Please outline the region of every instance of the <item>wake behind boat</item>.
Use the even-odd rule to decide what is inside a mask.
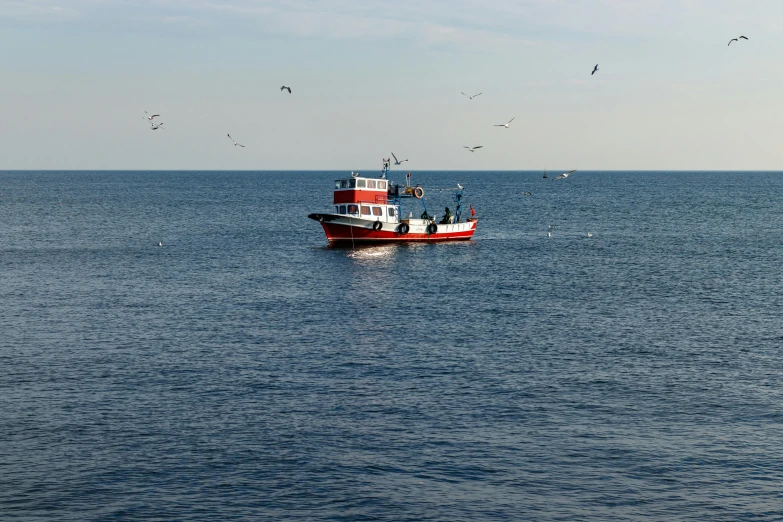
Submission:
[[[436,189],[453,191],[456,205],[454,214],[447,213],[438,221],[428,212],[423,187],[410,185],[411,174],[406,175],[406,185],[399,185],[384,178],[387,171],[385,167],[380,178],[368,178],[352,173],[351,177],[334,180],[334,213],[311,213],[308,217],[321,223],[330,244],[393,242],[431,242],[469,240],[474,234],[477,224],[472,207],[470,207],[471,217],[462,221],[464,188],[458,184],[456,189]],[[408,217],[403,219],[403,201],[408,201],[423,209],[418,220],[412,216],[419,208],[408,211]]]

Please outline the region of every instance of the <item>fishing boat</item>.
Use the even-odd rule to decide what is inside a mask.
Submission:
[[[464,188],[460,185],[452,189],[433,189],[440,192],[451,191],[456,205],[453,215],[446,214],[439,220],[428,211],[424,188],[420,185],[411,185],[411,172],[406,175],[405,186],[386,179],[387,169],[385,165],[380,178],[365,177],[355,173],[335,180],[333,200],[334,212],[310,213],[308,217],[321,223],[330,245],[347,244],[393,242],[434,242],[470,240],[476,229],[477,221],[473,207],[469,206],[471,217],[462,220]],[[412,209],[403,208],[403,202]]]

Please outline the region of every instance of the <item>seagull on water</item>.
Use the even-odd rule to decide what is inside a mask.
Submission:
[[[162,247],[162,245],[163,247],[162,242],[159,242],[157,246]]]
[[[591,71],[591,75],[595,75],[593,74],[600,69],[598,69],[598,64],[596,64],[592,72]]]
[[[481,148],[484,146],[475,146],[471,147],[467,146],[463,146],[463,148],[465,148],[469,150],[471,152],[476,152],[474,151]]]
[[[157,117],[161,116],[158,114],[148,115],[150,114],[146,112],[148,111],[144,111],[147,116],[143,117],[143,118],[148,120],[151,121],[156,117]]]
[[[467,95],[466,93],[462,92],[460,93],[464,95],[467,97],[469,97],[469,99],[472,99],[482,94],[483,93],[479,93],[471,96],[472,95]]]
[[[593,236],[594,235],[590,232],[588,232],[587,235],[588,238],[592,238]]]
[[[394,164],[396,165],[400,165],[403,163],[408,161],[408,159],[400,160],[397,159],[393,152],[391,153],[393,157],[395,162]]]
[[[231,134],[227,134],[227,135],[232,141],[234,145],[235,146],[239,146],[244,148],[245,146],[236,142],[230,135]]]
[[[553,225],[549,225],[548,232],[547,231],[548,237],[549,238],[553,237],[552,236],[552,231],[557,227]]]
[[[499,124],[493,126],[506,127],[504,128],[509,128],[510,124],[515,118],[516,117],[512,117],[512,119],[508,121],[508,122],[504,124]]]
[[[291,88],[286,86],[281,86],[280,91],[287,90],[291,95]]]
[[[577,169],[574,169],[574,170],[566,172],[554,178],[554,180],[563,179],[567,178],[571,173],[576,172]]]

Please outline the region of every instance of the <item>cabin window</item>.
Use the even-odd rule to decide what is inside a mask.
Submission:
[[[340,180],[340,187],[338,188],[344,188],[342,189],[348,188],[348,180],[343,179],[345,180]]]
[[[349,181],[349,188],[355,188],[356,186],[356,180],[357,179],[353,178],[347,181]]]
[[[376,180],[367,180],[367,188],[370,189],[375,189],[376,187]]]
[[[382,216],[382,208],[380,207],[372,207],[372,211],[373,215],[378,216]]]
[[[352,204],[347,206],[347,213],[350,214],[358,214],[358,205]]]
[[[340,189],[341,187],[341,180],[335,180],[335,189]]]
[[[340,204],[338,213],[341,214],[346,214],[346,207],[345,205],[341,205]]]
[[[386,190],[386,182],[384,181],[378,181],[378,189]]]
[[[371,214],[370,207],[365,206],[361,206],[361,214],[364,215],[369,215]]]
[[[388,214],[390,217],[394,217],[395,215],[395,211],[394,207],[388,207]]]
[[[362,179],[358,179],[360,180],[357,180],[357,187],[360,188],[365,188],[366,184],[366,180]]]

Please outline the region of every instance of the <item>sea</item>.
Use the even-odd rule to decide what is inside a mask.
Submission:
[[[474,238],[468,242],[329,248],[322,227],[306,214],[331,210],[333,181],[349,172],[0,171],[0,520],[323,521],[706,521],[783,521],[783,172],[576,172],[564,180],[543,179],[543,172],[413,172],[412,182],[422,184],[431,214],[455,207],[452,190],[460,182],[479,222]],[[404,183],[404,173],[392,171],[390,179]]]

